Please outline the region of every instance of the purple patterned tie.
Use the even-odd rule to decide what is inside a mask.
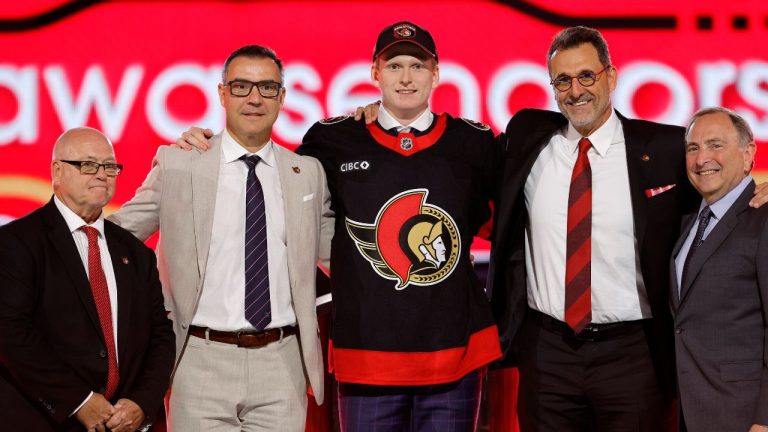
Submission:
[[[683,286],[685,286],[689,264],[694,254],[704,241],[703,236],[710,221],[713,214],[710,208],[706,205],[702,210],[698,218],[699,222],[697,230],[684,263],[681,279],[681,290]]]
[[[245,304],[244,309],[245,317],[258,331],[263,329],[271,322],[267,244],[266,217],[263,189],[255,173],[255,168],[261,159],[255,155],[250,156],[246,155],[240,158],[248,165],[246,197],[245,236],[244,260],[245,268]]]

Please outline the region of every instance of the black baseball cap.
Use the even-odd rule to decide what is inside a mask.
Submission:
[[[437,63],[438,58],[435,43],[430,33],[417,25],[408,21],[401,21],[390,26],[381,31],[377,39],[373,54],[373,60],[386,50],[396,44],[401,43],[410,43],[415,45],[434,58]]]

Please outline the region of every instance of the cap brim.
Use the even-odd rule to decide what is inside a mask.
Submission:
[[[430,56],[436,59],[436,55],[430,51],[425,47],[421,44],[413,40],[409,39],[402,40],[396,40],[390,43],[379,50],[374,55],[374,60],[380,55],[395,45],[403,43],[409,43],[414,45],[418,47]]]

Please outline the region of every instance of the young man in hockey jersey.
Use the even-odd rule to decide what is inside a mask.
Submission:
[[[495,189],[494,168],[498,160],[493,133],[487,126],[430,112],[428,100],[440,77],[435,42],[427,31],[409,22],[399,22],[383,30],[376,41],[371,72],[372,81],[381,91],[382,105],[377,122],[368,125],[347,116],[320,121],[309,130],[297,152],[319,158],[327,174],[337,221],[331,256],[331,279],[335,306],[329,361],[339,383],[339,409],[343,431],[390,430],[474,431],[481,387],[480,369],[499,357],[498,335],[483,288],[473,272],[468,253],[473,238],[490,214],[489,202]]]
[[[483,287],[473,271],[468,252],[474,236],[491,215],[489,203],[496,188],[495,174],[500,157],[492,131],[485,125],[429,111],[429,97],[440,77],[435,42],[427,31],[410,22],[399,22],[383,30],[376,41],[370,78],[381,91],[382,103],[377,122],[367,125],[348,116],[322,120],[310,128],[297,152],[319,158],[326,172],[336,215],[336,233],[332,241],[331,279],[334,309],[328,364],[339,383],[339,406],[342,431],[406,431],[410,430],[471,431],[475,428],[480,398],[482,368],[500,357],[498,334]],[[177,141],[178,146],[208,148],[202,130],[193,128]]]
[[[341,426],[343,431],[472,431],[475,427],[482,384],[481,370],[500,356],[498,334],[483,287],[472,269],[468,249],[481,226],[489,219],[499,156],[493,132],[485,125],[429,111],[429,97],[439,80],[438,56],[430,33],[411,22],[399,22],[383,30],[376,41],[371,71],[372,81],[381,91],[382,103],[377,122],[367,125],[348,116],[322,120],[310,128],[297,152],[319,158],[326,172],[336,217],[335,235],[332,241],[331,279],[334,309],[328,364],[338,380]],[[176,142],[181,146],[207,147],[201,130],[194,128]]]

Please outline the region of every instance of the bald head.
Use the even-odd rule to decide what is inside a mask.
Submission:
[[[96,129],[88,127],[78,127],[67,130],[59,137],[54,145],[52,159],[55,160],[69,159],[72,152],[77,150],[78,145],[88,142],[97,143],[102,142],[111,148],[113,146],[106,136]]]
[[[83,174],[79,163],[85,161],[95,162],[99,164],[112,163],[116,162],[112,144],[100,131],[87,127],[80,127],[66,131],[59,137],[54,146],[51,167],[52,184],[56,197],[86,222],[90,223],[97,219],[101,213],[103,207],[110,201],[114,194],[116,177],[107,175],[105,169],[101,166],[94,174]]]

